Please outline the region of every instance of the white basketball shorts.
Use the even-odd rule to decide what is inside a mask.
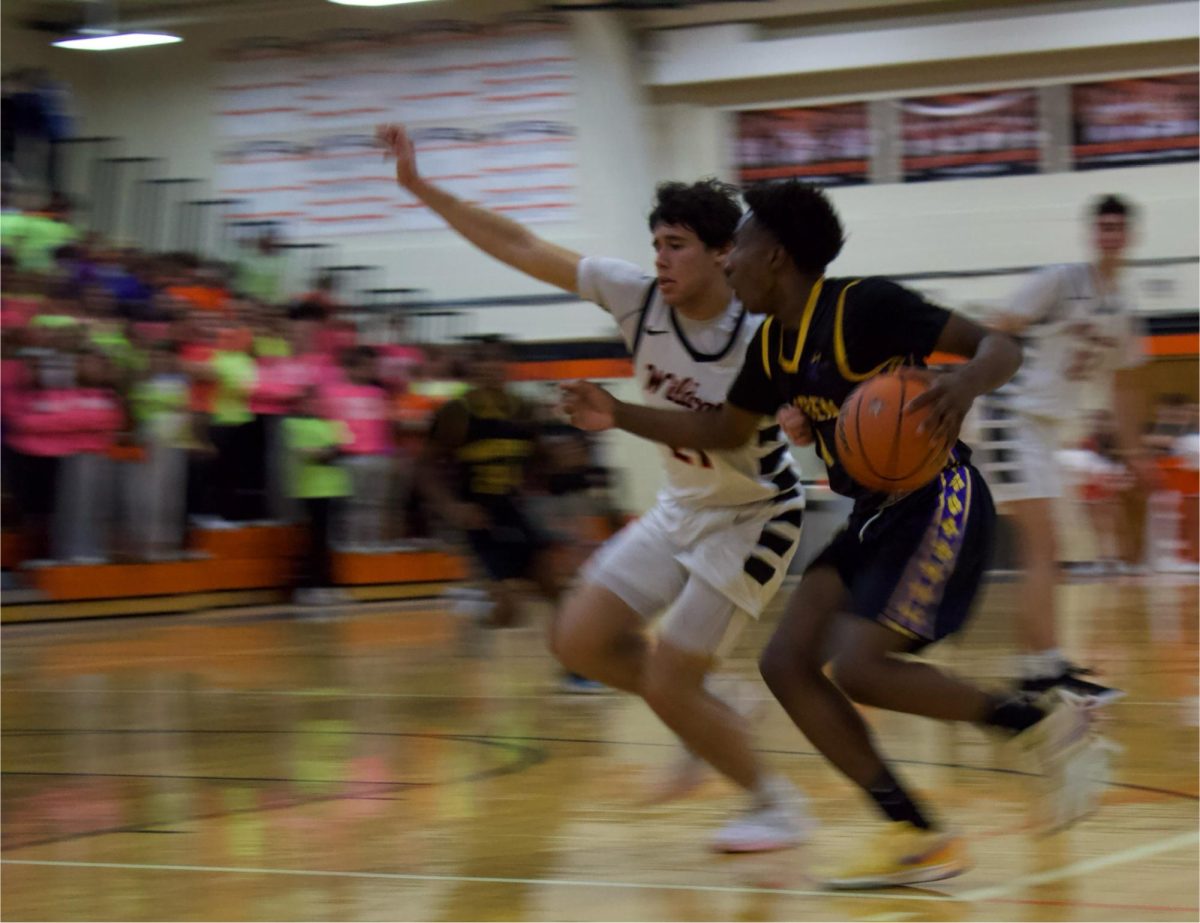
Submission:
[[[664,500],[612,538],[584,565],[584,580],[610,590],[648,621],[667,609],[660,634],[688,649],[722,654],[737,635],[733,629],[748,616],[757,618],[778,590],[799,544],[802,510],[798,505],[760,504],[735,508],[685,509]]]

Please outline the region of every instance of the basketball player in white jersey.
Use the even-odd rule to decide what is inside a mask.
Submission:
[[[654,507],[602,547],[584,568],[582,582],[560,609],[551,628],[550,647],[566,669],[642,697],[694,756],[703,759],[749,794],[748,810],[717,833],[712,845],[723,852],[765,851],[795,845],[804,833],[799,794],[781,777],[770,774],[752,750],[747,720],[706,687],[705,680],[747,620],[758,616],[779,587],[798,544],[805,495],[778,424],[764,418],[752,443],[732,451],[708,452],[663,448],[666,483]],[[755,328],[726,282],[722,264],[742,213],[731,188],[713,181],[662,184],[649,222],[656,254],[654,277],[625,261],[584,256],[540,238],[507,218],[459,199],[420,177],[412,144],[401,126],[385,125],[376,134],[396,162],[398,182],[480,250],[533,277],[596,303],[612,314],[634,359],[636,379],[647,405],[700,411],[718,408],[737,374]],[[655,640],[648,635],[648,622],[665,610]]]
[[[1068,662],[1057,645],[1055,595],[1059,547],[1054,505],[1063,492],[1055,455],[1064,423],[1082,413],[1081,398],[1088,385],[1110,389],[1119,451],[1135,470],[1144,472],[1135,391],[1121,385],[1119,372],[1142,363],[1141,333],[1123,284],[1122,261],[1128,242],[1131,209],[1121,198],[1107,195],[1091,208],[1094,262],[1048,266],[1034,274],[1017,291],[1004,311],[991,325],[1022,340],[1025,359],[1020,371],[1009,385],[985,399],[982,408],[981,465],[997,500],[1015,520],[1023,573],[1020,604],[1016,611],[1021,687],[1034,695],[1059,687],[1100,704],[1119,698],[1124,692],[1081,678],[1089,672]]]

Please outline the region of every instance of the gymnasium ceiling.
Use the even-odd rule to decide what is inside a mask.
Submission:
[[[733,22],[754,22],[766,31],[788,31],[881,20],[964,19],[986,11],[991,16],[1008,11],[1018,13],[1034,7],[1066,10],[1133,5],[1127,0],[723,0],[530,0],[522,5],[532,10],[612,10],[636,29],[658,29]],[[327,7],[323,0],[112,0],[4,0],[5,20],[44,31],[69,30],[84,24],[91,17],[116,10],[124,27],[168,28],[194,24],[214,24],[223,21],[283,13],[295,15],[307,7]],[[410,9],[431,18],[486,12],[489,4],[483,0],[436,0]]]

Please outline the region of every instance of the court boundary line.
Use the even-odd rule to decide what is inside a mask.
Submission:
[[[773,895],[789,897],[854,897],[915,902],[949,903],[1003,901],[1014,891],[1152,857],[1200,842],[1200,832],[1189,831],[1169,837],[1070,864],[1045,872],[1025,875],[1004,883],[972,889],[958,894],[915,894],[878,891],[774,888],[753,886],[689,884],[665,882],[643,882],[491,876],[445,875],[415,873],[289,869],[283,868],[74,861],[0,858],[0,865],[105,869],[138,871],[204,873],[407,881],[520,885],[533,886]],[[1163,906],[1163,912],[1189,913],[1195,908]]]

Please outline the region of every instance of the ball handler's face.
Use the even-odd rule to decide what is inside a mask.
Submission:
[[[659,224],[654,227],[653,244],[656,253],[655,267],[659,290],[665,302],[673,307],[684,306],[702,297],[715,284],[721,284],[723,259],[726,251],[709,247],[689,228],[681,225]]]
[[[771,295],[773,274],[772,265],[772,254],[778,247],[771,234],[756,221],[752,213],[747,213],[742,219],[736,232],[733,247],[725,257],[724,270],[730,285],[746,310],[752,314],[772,314],[774,305]]]

